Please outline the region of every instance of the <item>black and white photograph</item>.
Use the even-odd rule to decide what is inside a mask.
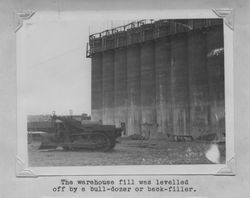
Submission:
[[[80,198],[84,197],[103,198],[107,197],[132,198],[159,198],[163,197],[176,198],[221,198],[250,197],[250,121],[250,85],[249,76],[250,26],[249,22],[250,4],[247,0],[192,0],[188,1],[182,0],[73,0],[0,0],[0,7],[0,141],[1,169],[0,197],[54,198]]]
[[[25,133],[22,137],[26,144],[28,167],[68,167],[78,166],[82,167],[97,166],[139,166],[176,165],[203,165],[226,164],[226,146],[227,132],[226,128],[225,57],[224,19],[220,17],[184,18],[164,18],[164,14],[153,18],[117,18],[113,17],[92,19],[91,14],[88,19],[80,20],[69,19],[51,14],[46,18],[43,14],[35,13],[17,31],[17,45],[21,45],[20,56],[20,61],[24,63],[22,70],[23,85],[20,90],[21,102],[23,108],[22,121]]]

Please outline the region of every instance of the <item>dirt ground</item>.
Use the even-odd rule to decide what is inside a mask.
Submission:
[[[29,165],[34,167],[49,166],[71,166],[112,165],[159,165],[182,164],[212,164],[205,156],[205,152],[209,149],[210,145],[209,143],[201,142],[167,142],[164,140],[132,140],[120,139],[113,150],[109,152],[92,151],[88,150],[74,151],[64,151],[59,148],[52,150],[38,150],[40,143],[38,142],[33,142],[28,145],[28,149]],[[219,147],[221,153],[222,163],[225,161],[225,144],[220,144]]]

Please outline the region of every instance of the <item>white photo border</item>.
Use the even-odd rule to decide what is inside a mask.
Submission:
[[[29,20],[56,20],[58,16],[52,12],[41,12],[46,18],[39,17],[36,19],[32,16],[37,13],[30,11],[19,13],[19,22],[16,31],[16,43],[17,65],[17,145],[16,168],[16,177],[32,177],[56,175],[175,175],[192,174],[227,175],[235,175],[234,131],[234,99],[233,95],[234,91],[233,70],[233,9],[198,9],[196,10],[157,10],[147,11],[149,10],[121,11],[98,11],[61,12],[60,19],[73,20],[88,16],[103,19],[105,16],[108,20],[114,18],[119,19],[131,17],[131,19],[152,18],[158,17],[171,19],[178,18],[223,18],[224,34],[224,52],[225,84],[225,96],[226,142],[226,164],[182,165],[146,165],[112,166],[92,166],[50,167],[29,167],[28,163],[27,134],[27,117],[25,111],[25,98],[22,97],[22,92],[24,88],[25,70],[26,45],[25,38],[26,31],[23,27],[27,24]]]

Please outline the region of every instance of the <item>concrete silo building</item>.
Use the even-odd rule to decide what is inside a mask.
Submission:
[[[105,124],[114,124],[119,127],[122,122],[126,125],[126,135],[141,134],[149,137],[153,137],[158,134],[165,134],[169,136],[189,136],[195,138],[205,135],[214,134],[220,136],[225,134],[225,112],[224,79],[224,56],[223,19],[172,19],[170,20],[144,20],[138,21],[90,35],[87,50],[87,57],[91,58],[92,72],[92,120],[101,120]]]

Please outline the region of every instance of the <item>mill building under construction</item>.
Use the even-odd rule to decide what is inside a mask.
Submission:
[[[158,134],[162,134],[178,136],[189,136],[196,138],[203,135],[216,134],[221,137],[225,132],[224,55],[223,19],[175,19],[167,20],[142,20],[138,21],[90,35],[85,56],[91,58],[92,76],[91,85],[92,119],[97,121],[101,120],[104,124],[113,124],[119,127],[123,122],[126,127],[126,136],[137,134],[152,137]],[[148,131],[146,135],[145,126]]]

